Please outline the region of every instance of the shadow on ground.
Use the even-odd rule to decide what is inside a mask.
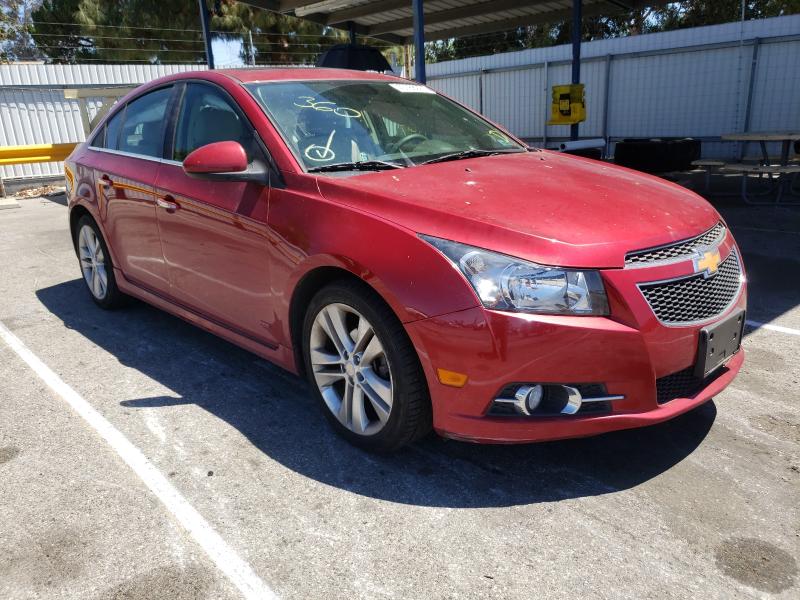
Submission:
[[[141,303],[119,311],[105,312],[94,306],[80,278],[37,291],[38,299],[69,328],[77,331],[127,366],[138,370],[174,392],[174,397],[120,398],[120,404],[129,409],[194,403],[235,427],[266,455],[300,474],[329,485],[369,497],[413,505],[459,507],[509,506],[597,495],[630,488],[655,477],[687,457],[705,438],[717,415],[713,402],[663,425],[586,439],[520,446],[482,446],[442,440],[434,435],[392,456],[374,456],[353,448],[333,433],[302,380],[176,318]]]

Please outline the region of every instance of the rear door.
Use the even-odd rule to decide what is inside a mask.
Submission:
[[[263,153],[256,141],[254,129],[230,96],[221,88],[209,83],[191,82],[181,85],[180,108],[167,147],[172,155],[161,165],[155,190],[169,205],[157,211],[164,255],[169,268],[172,296],[183,305],[241,335],[272,346],[276,336],[271,333],[273,293],[269,285],[268,266],[267,216],[269,187],[259,183],[211,181],[187,177],[180,162],[195,149],[214,142],[233,140],[242,144],[251,160]]]
[[[165,293],[169,290],[168,274],[161,246],[156,215],[156,198],[154,185],[163,154],[165,127],[174,86],[167,86],[149,92],[130,101],[112,116],[92,141],[90,154],[105,231],[117,262],[116,267],[122,271],[126,279],[139,286]]]

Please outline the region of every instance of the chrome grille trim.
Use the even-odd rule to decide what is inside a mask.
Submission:
[[[725,238],[727,231],[725,225],[720,222],[704,233],[692,238],[653,248],[638,250],[627,253],[625,257],[625,268],[635,268],[680,261],[697,253],[698,248],[720,244]]]
[[[743,283],[741,262],[735,249],[732,249],[727,258],[721,262],[716,273],[708,277],[703,273],[697,273],[668,280],[636,284],[660,322],[669,326],[687,326],[709,321],[723,314],[732,307],[740,295]]]

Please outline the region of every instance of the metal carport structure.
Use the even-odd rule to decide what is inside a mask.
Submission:
[[[580,26],[583,16],[607,15],[656,3],[643,0],[242,0],[248,4],[271,11],[297,16],[320,24],[350,31],[352,41],[359,34],[398,44],[413,44],[415,48],[415,79],[425,83],[424,42],[496,32],[532,25],[560,21],[571,17],[573,21],[572,36],[573,52],[572,83],[580,83]],[[210,41],[206,37],[209,65],[213,69],[213,59],[210,55]],[[207,14],[203,11],[204,31],[208,31]],[[577,140],[578,126],[572,125],[572,137]],[[202,8],[206,0],[199,0]]]

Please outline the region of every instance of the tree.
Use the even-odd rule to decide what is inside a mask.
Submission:
[[[736,21],[741,18],[741,0],[693,0],[686,2],[680,2],[667,5],[661,12],[661,30],[668,30]],[[755,19],[773,17],[800,12],[800,0],[746,0],[745,5],[745,19]]]
[[[331,44],[344,42],[348,37],[344,31],[320,25],[310,21],[268,11],[255,9],[250,5],[238,2],[230,2],[222,5],[220,10],[213,20],[213,25],[226,32],[223,37],[242,40],[241,58],[248,63],[253,57],[261,64],[298,64],[314,63],[319,55]]]
[[[197,2],[189,0],[44,0],[33,16],[34,24],[33,39],[51,61],[71,63],[86,61],[117,62],[205,62],[205,53],[200,28]],[[241,41],[242,57],[247,62],[254,57],[261,63],[313,63],[320,52],[328,46],[345,38],[344,32],[292,17],[258,9],[232,0],[216,0],[208,4],[213,10],[211,26],[215,36],[235,43]]]
[[[661,31],[738,21],[741,17],[741,0],[685,0],[616,13],[608,16],[584,18],[582,26],[582,40],[586,41]],[[511,31],[479,35],[430,43],[426,45],[427,59],[432,62],[531,48],[565,44],[571,42],[572,24],[570,19],[552,23],[518,28]],[[745,18],[750,19],[772,17],[800,12],[800,0],[745,0]]]
[[[4,0],[0,8],[0,62],[7,62],[13,60],[30,60],[38,58],[39,54],[30,36],[32,30],[31,13],[35,5],[34,0]]]
[[[203,43],[198,33],[198,15],[196,3],[183,0],[45,0],[33,14],[35,43],[52,62],[106,61],[121,62],[200,62],[204,60]]]

